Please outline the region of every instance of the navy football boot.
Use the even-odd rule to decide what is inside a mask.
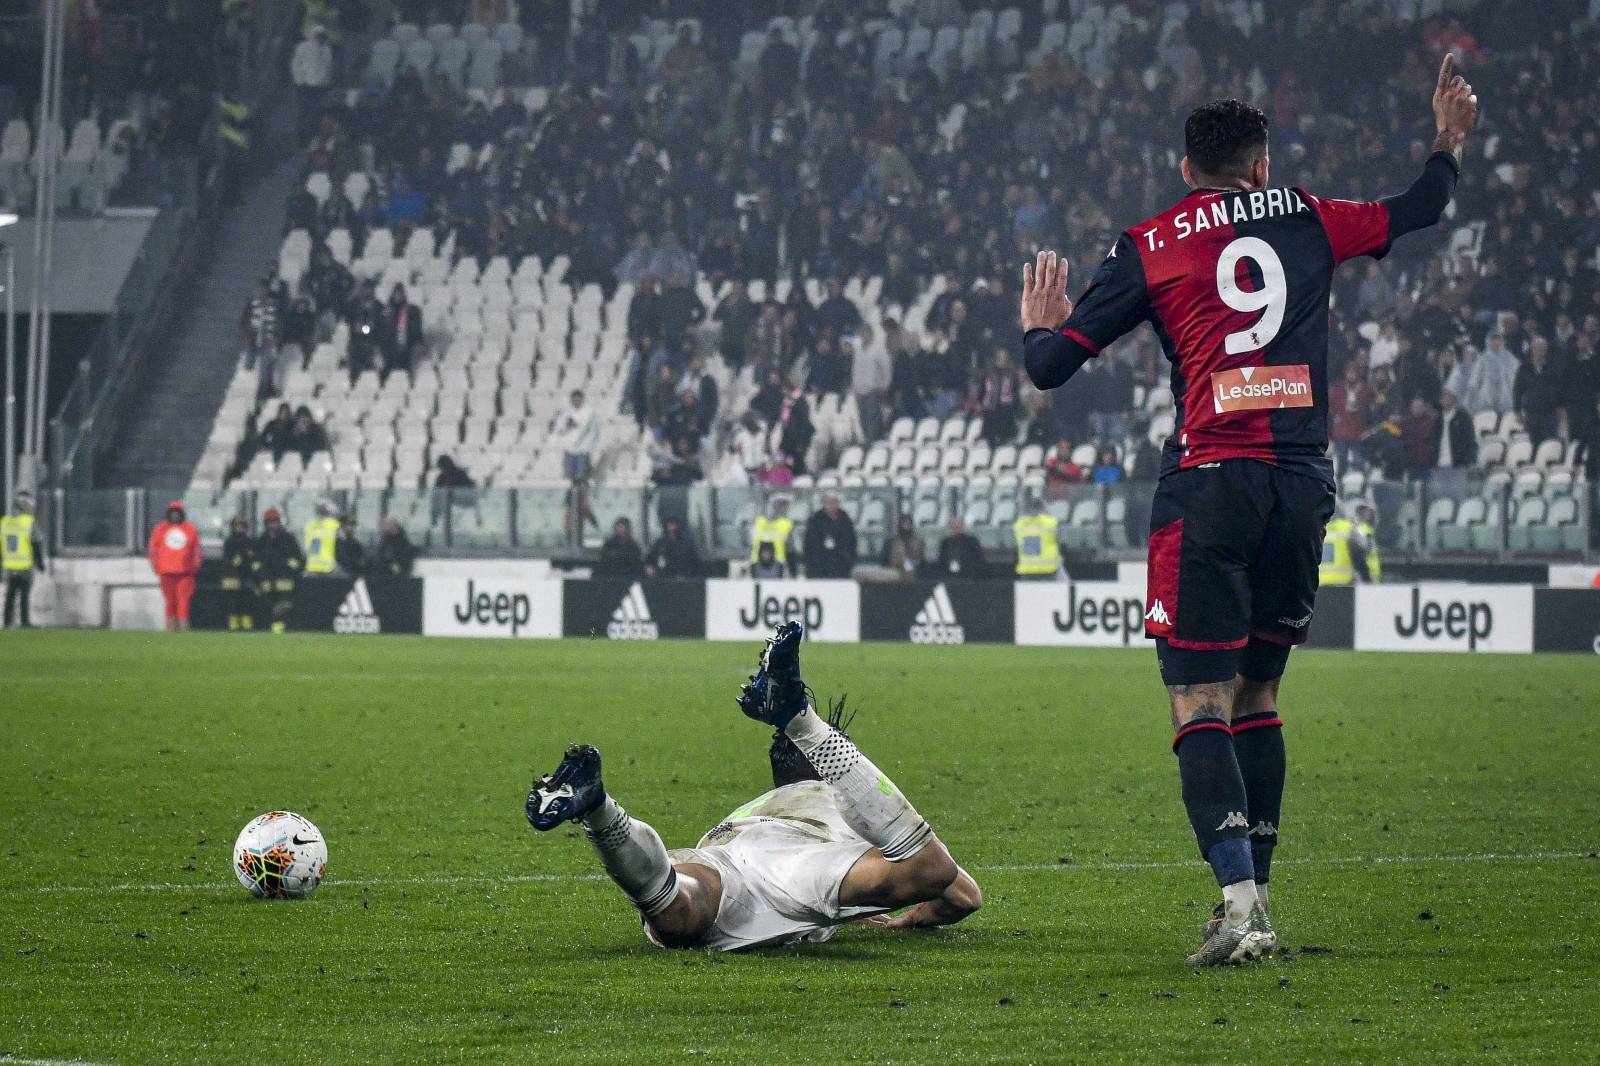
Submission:
[[[800,623],[791,621],[778,626],[766,643],[761,654],[758,671],[741,689],[737,704],[746,716],[773,726],[780,731],[807,706],[809,694],[800,676],[799,651],[804,632]]]
[[[597,749],[589,745],[572,744],[568,747],[561,763],[555,770],[536,781],[527,798],[525,810],[529,822],[538,831],[548,831],[565,822],[579,818],[598,808],[607,799],[601,776],[601,757]]]

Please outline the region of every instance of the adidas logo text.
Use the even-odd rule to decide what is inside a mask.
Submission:
[[[343,601],[333,622],[333,631],[342,634],[378,634],[381,630],[380,620],[373,607],[369,592],[364,580],[358,577]]]
[[[965,639],[964,629],[958,622],[945,585],[941,583],[936,586],[915,618],[909,632],[909,638],[913,643],[934,644],[963,644]]]
[[[625,594],[620,604],[613,613],[611,622],[607,625],[607,636],[612,639],[655,640],[659,635],[658,625],[652,620],[649,608],[640,583],[634,582]]]

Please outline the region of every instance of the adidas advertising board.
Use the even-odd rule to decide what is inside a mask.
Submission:
[[[414,634],[423,632],[423,583],[421,579],[378,576],[354,579],[331,577],[304,577],[297,583],[287,624],[291,632],[351,634]],[[191,608],[191,622],[197,629],[226,629],[228,616],[233,609],[231,594],[221,589],[217,577],[203,571]],[[254,622],[259,628],[271,625],[264,608],[255,602]]]
[[[423,633],[430,636],[532,638],[557,638],[563,635],[563,582],[554,580],[532,580],[459,577],[435,577],[426,579],[423,616]]]
[[[565,636],[592,637],[623,640],[649,640],[672,637],[702,639],[706,636],[706,584],[698,581],[589,579],[565,581],[561,614]]]
[[[358,578],[353,583],[334,618],[332,629],[337,633],[378,634],[381,630],[381,622],[374,609],[369,590],[365,579]]]
[[[1414,585],[1363,585],[1356,587],[1356,624],[1353,643],[1357,650],[1479,652],[1531,652],[1533,648],[1533,588],[1526,585],[1481,585],[1430,583]]]
[[[946,581],[915,581],[907,582],[862,583],[860,638],[930,644],[954,644],[978,642],[1011,643],[1014,633],[1012,585],[1008,583]]]
[[[1014,590],[1015,634],[1018,645],[1102,646],[1126,646],[1144,643],[1145,591],[1143,585],[1117,581],[1098,582],[1094,581],[1072,582],[1039,581],[1017,583]]]
[[[786,621],[800,621],[806,628],[808,641],[853,643],[860,640],[860,586],[850,580],[713,580],[706,581],[706,638],[712,640],[761,640],[770,635],[773,628]]]

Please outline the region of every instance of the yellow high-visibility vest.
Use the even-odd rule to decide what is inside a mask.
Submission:
[[[1328,522],[1325,529],[1321,560],[1319,566],[1319,584],[1323,586],[1351,584],[1355,576],[1348,543],[1353,524],[1347,518],[1335,517]]]
[[[752,528],[751,560],[755,561],[759,556],[760,547],[764,542],[773,544],[775,557],[778,562],[787,565],[787,546],[795,523],[788,517],[769,518],[763,515],[756,518]]]
[[[336,543],[340,527],[339,521],[332,518],[318,518],[306,523],[304,530],[305,554],[305,572],[309,574],[332,574],[336,567]]]
[[[35,516],[28,514],[7,515],[0,519],[0,563],[5,571],[27,571],[34,568],[33,537]]]
[[[1047,513],[1017,517],[1013,524],[1017,553],[1016,574],[1021,575],[1055,574],[1060,568],[1060,559],[1057,538],[1057,518]]]

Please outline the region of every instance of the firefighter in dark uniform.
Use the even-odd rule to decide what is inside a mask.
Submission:
[[[255,554],[254,540],[248,535],[246,518],[235,515],[230,524],[230,532],[223,545],[221,586],[227,603],[229,631],[248,631],[254,629],[255,593],[256,580],[253,565]]]
[[[287,620],[292,610],[295,589],[305,563],[301,547],[292,534],[285,529],[280,511],[273,506],[264,513],[264,532],[256,539],[252,567],[257,580],[257,588],[262,602],[270,607],[272,632],[281,634],[287,631]]]

